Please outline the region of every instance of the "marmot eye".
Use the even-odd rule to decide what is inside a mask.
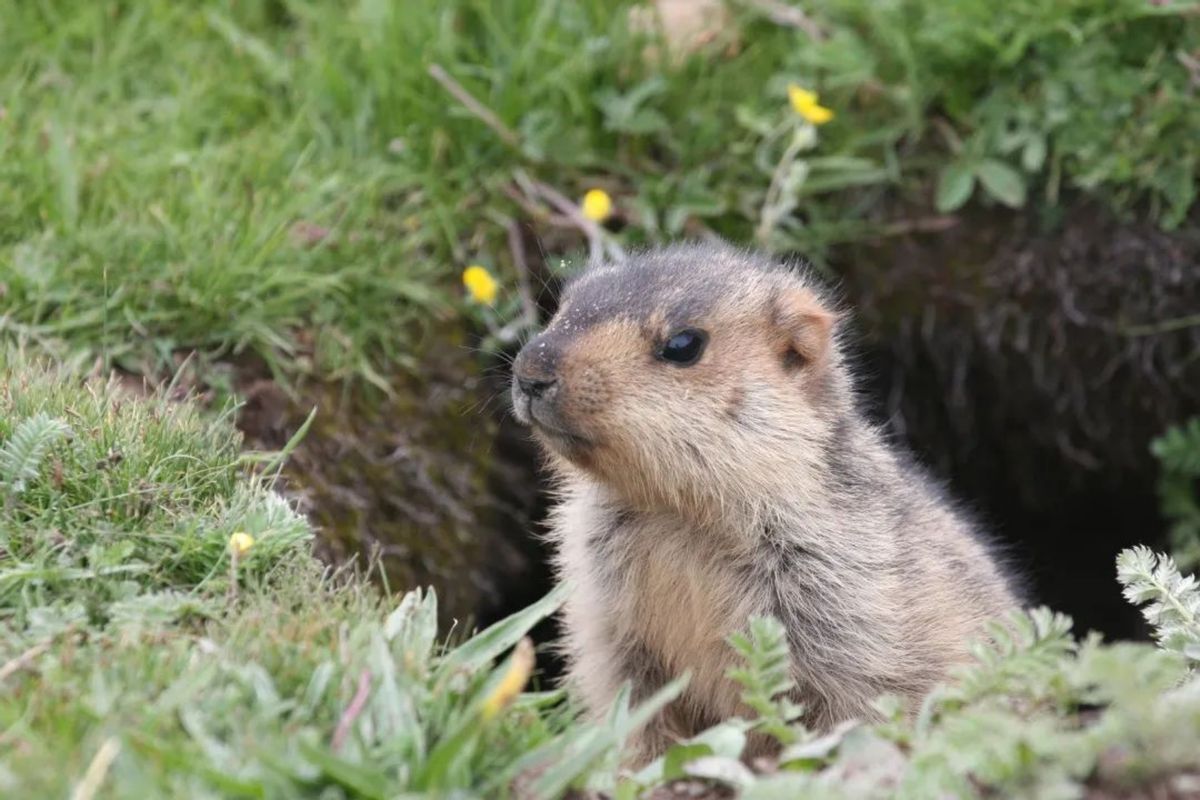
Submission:
[[[701,330],[687,329],[672,335],[666,342],[660,352],[660,358],[684,366],[690,366],[698,361],[706,345],[707,337]]]

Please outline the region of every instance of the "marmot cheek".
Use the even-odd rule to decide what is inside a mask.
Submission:
[[[568,370],[564,376],[562,395],[559,402],[559,411],[567,422],[573,427],[597,432],[605,427],[613,409],[614,399],[609,389],[610,384],[606,377],[597,370],[589,368],[574,370]]]

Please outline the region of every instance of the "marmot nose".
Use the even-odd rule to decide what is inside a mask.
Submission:
[[[557,376],[558,372],[559,351],[543,333],[525,345],[515,359],[513,365],[513,378],[516,384],[515,389],[530,399],[548,401],[553,395],[558,384]]]
[[[545,379],[525,378],[517,376],[517,381],[518,385],[523,393],[534,399],[541,398],[549,392],[557,383],[556,379]]]

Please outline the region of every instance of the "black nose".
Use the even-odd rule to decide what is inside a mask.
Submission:
[[[558,382],[554,379],[534,379],[517,377],[517,382],[522,392],[533,398],[540,398],[550,390]]]

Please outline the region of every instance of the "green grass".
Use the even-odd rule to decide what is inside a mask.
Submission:
[[[157,374],[177,350],[197,349],[208,359],[249,351],[265,357],[280,376],[365,376],[379,383],[424,351],[432,325],[458,305],[460,269],[477,261],[512,279],[505,227],[513,219],[532,225],[555,256],[582,245],[579,235],[553,226],[544,202],[514,202],[518,172],[548,183],[572,199],[596,184],[614,193],[628,243],[693,235],[705,228],[780,250],[803,250],[821,260],[828,245],[876,230],[884,197],[899,197],[910,214],[944,208],[968,201],[1026,203],[1052,211],[1066,194],[1084,191],[1177,225],[1194,201],[1200,117],[1186,60],[1200,45],[1200,23],[1192,3],[1018,1],[998,16],[988,2],[822,0],[808,9],[824,38],[773,23],[741,5],[707,51],[675,65],[642,58],[646,42],[628,33],[625,3],[458,0],[449,3],[317,2],[285,0],[101,2],[3,0],[0,6],[0,290],[6,310],[0,330],[84,361],[100,355],[135,372]],[[838,115],[794,170],[777,168],[796,125],[784,97],[791,80],[816,88]],[[500,136],[450,96],[427,72],[437,63],[513,132]],[[781,177],[782,196],[767,204],[772,177]],[[502,294],[502,316],[517,306],[512,289]],[[764,206],[781,219],[763,229]]]
[[[313,363],[331,376],[366,367],[365,353],[394,362],[410,351],[420,333],[418,317],[445,300],[433,287],[455,273],[429,255],[430,228],[420,221],[429,213],[421,178],[380,148],[349,141],[350,130],[327,128],[308,90],[319,75],[287,77],[307,64],[270,60],[270,48],[288,45],[280,28],[268,43],[253,38],[218,4],[155,3],[116,4],[6,4],[0,50],[0,94],[7,112],[2,143],[4,210],[0,212],[0,253],[12,315],[6,327],[33,340],[63,339],[70,350],[102,351],[120,365],[153,374],[175,348],[195,347],[216,356],[250,350],[274,359],[287,358],[293,372]],[[290,231],[300,222],[328,230],[327,238],[315,244],[300,243]],[[246,10],[242,22],[271,33],[266,4]],[[299,330],[311,331],[312,342],[297,343]]]
[[[624,694],[605,719],[587,723],[558,691],[519,691],[534,666],[521,638],[559,605],[568,586],[480,633],[438,631],[436,598],[420,591],[385,596],[359,574],[328,572],[311,558],[309,525],[271,490],[261,456],[241,454],[229,416],[201,415],[190,402],[137,396],[4,348],[0,358],[0,790],[9,797],[145,798],[166,797],[561,797],[571,786],[630,799],[682,777],[736,789],[743,798],[793,797],[1078,796],[1087,789],[1108,792],[1194,788],[1200,768],[1200,587],[1145,549],[1123,553],[1119,576],[1131,601],[1143,605],[1161,646],[1072,639],[1069,620],[1044,609],[1010,619],[953,683],[935,690],[913,719],[884,697],[878,724],[848,724],[819,737],[795,722],[799,708],[782,698],[791,685],[786,638],[777,621],[757,620],[731,641],[745,665],[730,675],[742,685],[752,719],[726,721],[635,773],[619,770],[620,752],[630,732],[683,688],[677,681],[636,709]],[[752,728],[777,738],[785,748],[768,774],[750,772],[737,759]],[[255,544],[235,562],[227,542],[237,531],[253,534]]]
[[[239,483],[236,468],[242,459],[228,413],[211,420],[190,404],[136,401],[91,384],[82,393],[55,370],[28,369],[23,359],[0,353],[0,436],[29,472],[28,481],[12,481],[4,487],[6,572],[0,588],[3,613],[25,624],[24,609],[59,601],[97,610],[127,593],[174,590],[178,587],[220,587],[226,579],[221,563],[229,536],[238,530],[253,534],[262,546],[240,569],[251,572],[308,542],[312,535],[305,521],[263,488]],[[47,442],[41,450],[20,444],[31,439]],[[67,539],[63,531],[73,527],[84,529]],[[34,480],[48,468],[50,480]]]
[[[0,351],[0,681],[0,782],[6,796],[59,796],[81,783],[90,761],[109,742],[120,751],[106,780],[115,796],[287,796],[340,786],[364,797],[393,796],[397,789],[431,790],[449,786],[495,786],[511,763],[505,754],[527,750],[550,739],[568,719],[564,711],[536,712],[557,696],[528,695],[493,719],[483,720],[480,706],[500,676],[491,663],[556,606],[554,597],[448,652],[441,649],[434,596],[414,592],[396,607],[358,576],[329,574],[312,559],[308,524],[249,470],[228,415],[212,420],[190,404],[132,397],[8,351]],[[370,689],[368,701],[343,735],[334,733],[364,680]],[[228,542],[234,532],[250,533],[255,543],[234,565]]]

